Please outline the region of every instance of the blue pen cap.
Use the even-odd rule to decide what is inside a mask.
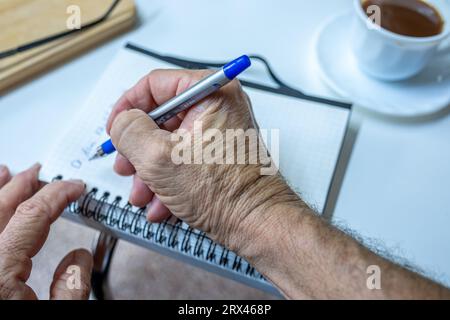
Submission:
[[[108,140],[101,146],[102,150],[105,154],[110,154],[116,151],[116,149],[112,143],[112,141],[110,140]]]
[[[246,55],[244,55],[227,64],[223,67],[223,70],[225,74],[228,79],[232,80],[238,76],[241,73],[251,66],[251,62],[250,58]]]

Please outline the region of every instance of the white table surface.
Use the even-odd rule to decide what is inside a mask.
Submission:
[[[102,46],[24,85],[0,98],[0,162],[8,165],[17,172],[37,161],[43,161],[50,148],[67,126],[116,51],[129,39],[158,51],[201,59],[224,59],[244,52],[261,54],[267,57],[279,75],[290,84],[311,93],[333,97],[333,93],[323,85],[317,74],[312,43],[319,26],[330,16],[349,9],[352,0],[317,1],[301,0],[284,1],[270,0],[176,1],[172,0],[137,0],[142,25],[134,31]],[[450,115],[444,115],[433,120],[410,122],[387,121],[356,112],[362,123],[344,179],[333,218],[365,237],[378,239],[392,252],[406,258],[433,276],[450,285]]]

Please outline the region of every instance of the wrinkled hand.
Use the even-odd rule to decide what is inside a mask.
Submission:
[[[60,215],[67,206],[81,196],[85,188],[83,182],[57,182],[44,186],[38,180],[40,165],[36,165],[26,171],[19,174],[12,178],[6,167],[0,165],[0,300],[7,299],[37,299],[36,295],[26,283],[31,273],[32,265],[31,258],[37,254],[42,247],[48,235],[50,226]],[[61,261],[54,274],[53,281],[50,288],[50,299],[87,299],[90,291],[90,277],[93,264],[91,254],[85,250],[80,249],[71,252]],[[80,277],[72,280],[71,276]]]
[[[192,226],[208,233],[211,237],[233,250],[232,238],[241,238],[242,226],[258,225],[257,219],[261,219],[265,208],[281,198],[289,199],[293,197],[297,199],[279,176],[262,176],[260,170],[262,164],[175,164],[172,155],[175,145],[180,142],[173,139],[174,132],[184,129],[191,133],[193,142],[196,136],[192,133],[194,121],[201,121],[202,130],[216,128],[225,136],[226,129],[246,129],[255,128],[249,100],[237,79],[187,111],[168,121],[160,128],[146,114],[153,109],[190,87],[210,73],[210,71],[157,70],[152,72],[124,94],[115,106],[108,122],[108,131],[116,148],[119,152],[114,168],[120,175],[135,175],[130,200],[132,204],[141,207],[151,203],[147,217],[152,221],[159,221],[167,217],[171,212]],[[246,157],[251,151],[247,149]]]

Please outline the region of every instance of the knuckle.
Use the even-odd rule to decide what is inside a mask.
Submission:
[[[17,209],[16,213],[21,216],[29,218],[38,219],[44,217],[49,217],[49,212],[51,211],[50,206],[48,203],[49,198],[47,201],[43,195],[42,198],[33,198],[21,204]]]
[[[122,145],[123,141],[123,137],[130,133],[132,129],[137,131],[136,125],[137,121],[143,116],[143,111],[136,109],[130,109],[132,110],[125,111],[118,114],[112,125],[111,136],[113,142],[119,149]]]

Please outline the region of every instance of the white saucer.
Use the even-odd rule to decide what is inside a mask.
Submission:
[[[421,74],[413,78],[398,82],[384,82],[371,78],[360,71],[354,58],[349,43],[353,19],[353,13],[349,12],[335,17],[324,24],[318,35],[315,47],[318,65],[323,79],[329,87],[344,98],[355,103],[355,106],[364,108],[374,112],[392,116],[411,117],[429,115],[449,106],[450,102],[450,54],[437,53],[438,55]]]

